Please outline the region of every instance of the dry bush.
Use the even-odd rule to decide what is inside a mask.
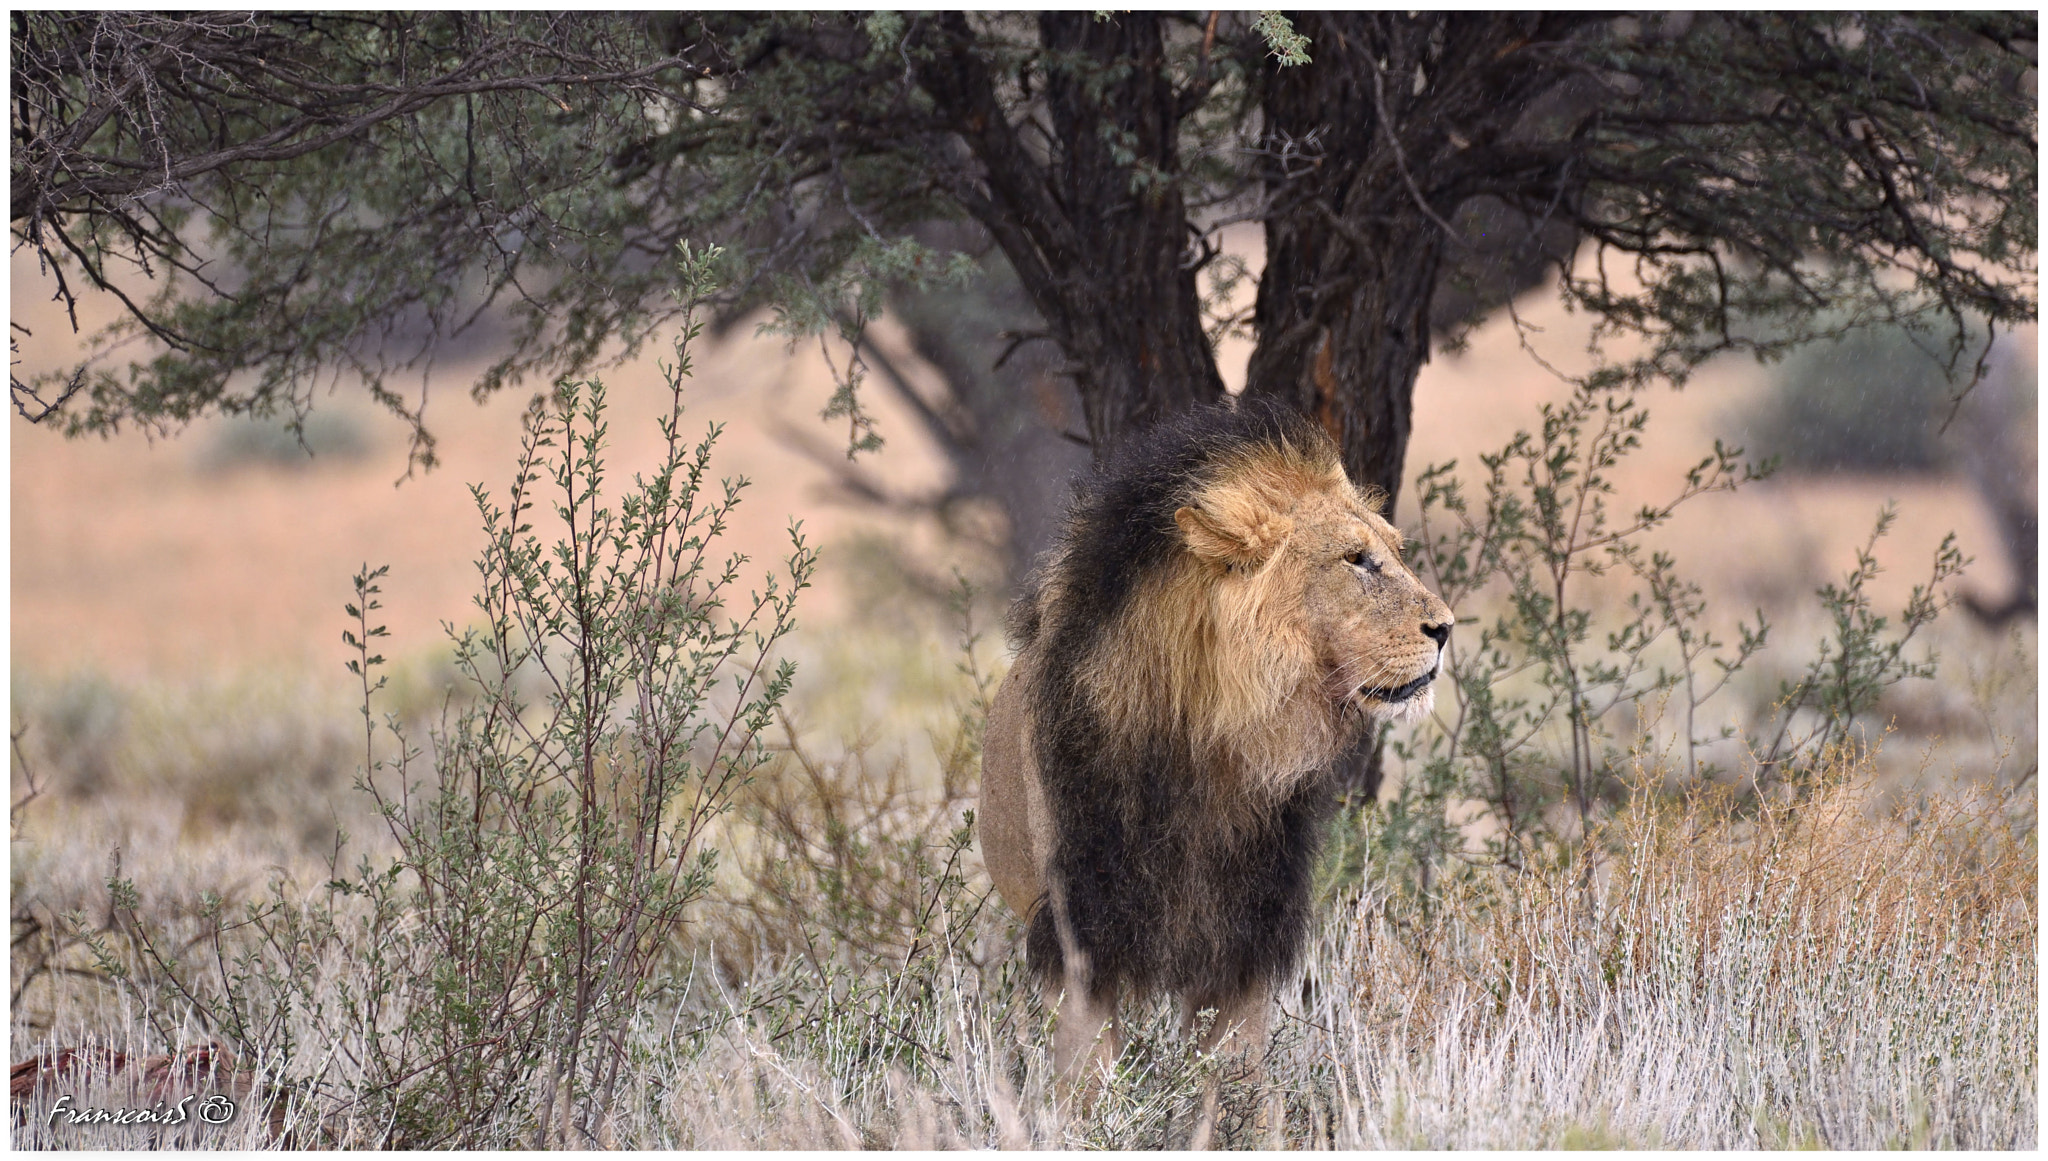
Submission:
[[[702,933],[726,980],[745,978],[757,964],[798,956],[812,963],[910,956],[927,939],[943,894],[981,871],[978,853],[972,847],[971,816],[975,795],[950,781],[935,789],[914,778],[901,759],[876,764],[864,745],[830,758],[814,753],[790,731],[773,769],[743,789],[718,839],[732,866]]]
[[[1879,810],[1867,768],[1837,765],[1809,800],[1742,818],[1702,795],[1678,806],[1645,793],[1599,836],[1604,862],[1537,869],[1450,901],[1425,922],[1408,895],[1380,893],[1328,930],[1300,1018],[1320,1028],[1297,1059],[1318,1081],[1299,1104],[1330,1145],[1365,1147],[1566,1147],[1599,1144],[1711,1148],[2031,1147],[2036,1137],[2036,836],[2011,796],[1976,787]]]
[[[1468,879],[1427,897],[1372,881],[1332,904],[1299,988],[1289,986],[1264,1079],[1228,1077],[1224,1131],[1230,1144],[1307,1147],[1878,1146],[2028,1147],[2036,1140],[2036,849],[2029,793],[1966,786],[1917,796],[1878,793],[1867,754],[1855,767],[1838,763],[1806,799],[1742,813],[1707,795],[1679,802],[1646,793],[1599,832],[1587,858]],[[1156,1147],[1180,1142],[1208,1062],[1191,1057],[1166,1004],[1130,1012],[1130,1047],[1092,1116],[1079,1116],[1052,1095],[1047,1012],[1015,952],[1016,927],[958,840],[963,799],[946,788],[793,751],[776,780],[761,779],[734,829],[761,828],[683,938],[700,952],[630,1026],[626,1066],[596,1139],[618,1147]],[[80,1001],[52,1028],[13,1024],[15,1057],[63,1044],[104,1043],[136,1055],[205,1043],[208,1030],[184,1020],[166,1030],[103,984],[65,975],[43,984]],[[288,1116],[301,1141],[374,1146],[380,1126],[357,1119],[345,1091],[307,1083],[286,1066],[265,1078],[292,1097]],[[320,997],[363,986],[364,948],[338,948],[307,984]],[[134,1131],[43,1128],[16,1137],[27,1145],[140,1145]],[[31,828],[47,865],[93,865],[105,856],[85,840]],[[197,880],[144,892],[139,919],[171,925]],[[209,1146],[259,1143],[242,1128],[190,1141]],[[1263,1138],[1249,1114],[1274,1102],[1284,1110]],[[725,957],[724,943],[745,935],[747,954]],[[287,1027],[310,1044],[302,1013]]]
[[[361,756],[360,739],[351,740],[344,701],[316,682],[251,672],[235,678],[179,684],[122,684],[85,673],[54,682],[31,675],[16,682],[13,711],[16,722],[31,723],[18,738],[22,761],[45,783],[53,798],[75,808],[82,818],[112,819],[126,806],[143,801],[152,816],[169,815],[181,834],[200,841],[241,830],[291,841],[312,853],[324,852],[333,842],[337,819],[333,810],[308,811],[308,802],[347,789]]]
[[[858,633],[836,633],[833,643],[844,655],[825,662],[834,686],[871,686],[879,670],[933,669],[929,653],[952,654],[951,673],[927,673],[927,689],[899,691],[887,721],[852,724],[854,741],[836,746],[821,742],[784,711],[773,762],[739,791],[713,838],[724,857],[721,882],[693,937],[694,950],[708,954],[728,982],[749,977],[758,964],[800,956],[816,967],[826,959],[910,958],[931,941],[941,902],[969,882],[987,883],[972,836],[983,724],[1004,668],[987,658],[984,595],[956,571],[956,587],[944,597],[954,636],[948,643],[931,633],[938,616],[918,618],[917,633],[902,625],[872,641]],[[904,749],[882,754],[870,739],[879,733],[913,737],[921,718],[930,752],[929,768]],[[1001,910],[984,889],[968,913],[978,923],[985,909]],[[997,956],[1021,951],[998,936],[999,946],[982,950]],[[864,588],[878,580],[863,568],[853,579]]]

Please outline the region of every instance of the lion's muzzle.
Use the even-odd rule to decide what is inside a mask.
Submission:
[[[1438,676],[1439,666],[1433,665],[1426,673],[1410,681],[1394,687],[1362,686],[1355,691],[1355,696],[1369,700],[1374,700],[1390,705],[1396,705],[1407,701],[1429,687]]]

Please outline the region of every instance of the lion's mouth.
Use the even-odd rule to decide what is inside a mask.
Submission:
[[[1394,687],[1362,686],[1356,691],[1356,696],[1369,700],[1375,700],[1389,705],[1405,702],[1430,686],[1438,675],[1438,668],[1433,666],[1428,672],[1408,682]]]

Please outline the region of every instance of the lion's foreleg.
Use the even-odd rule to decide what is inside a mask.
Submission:
[[[1234,995],[1207,999],[1189,997],[1184,1001],[1183,1018],[1184,1033],[1197,1038],[1196,1048],[1203,1053],[1221,1052],[1249,1062],[1255,1086],[1262,1078],[1264,1056],[1269,1036],[1273,999],[1269,988],[1256,986]],[[1223,1067],[1212,1073],[1204,1086],[1201,1108],[1188,1148],[1196,1150],[1210,1149],[1220,1108],[1220,1091],[1223,1073],[1232,1061],[1227,1058]],[[1254,1136],[1264,1137],[1270,1117],[1263,1101],[1254,1118]],[[1213,1008],[1216,1014],[1206,1028],[1202,1028],[1201,1012]]]
[[[1087,954],[1066,948],[1062,967],[1064,991],[1054,1037],[1055,1068],[1069,1095],[1090,1104],[1099,1082],[1113,1067],[1123,1048],[1115,991],[1101,992],[1091,984]]]

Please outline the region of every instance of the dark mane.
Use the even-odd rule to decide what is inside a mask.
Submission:
[[[1063,532],[1062,550],[1056,554],[1066,621],[1082,629],[1103,627],[1115,617],[1142,576],[1164,565],[1182,544],[1173,515],[1189,493],[1237,454],[1261,445],[1327,448],[1333,460],[1337,454],[1327,435],[1292,408],[1259,398],[1189,411],[1156,424],[1133,436],[1082,483]]]
[[[1125,985],[1205,996],[1228,995],[1291,970],[1306,938],[1312,868],[1332,801],[1328,777],[1315,777],[1256,817],[1227,828],[1216,821],[1234,814],[1183,732],[1163,728],[1137,738],[1113,732],[1079,685],[1076,670],[1126,608],[1143,577],[1170,564],[1184,544],[1173,514],[1195,491],[1252,449],[1283,445],[1337,457],[1323,431],[1286,406],[1257,401],[1189,412],[1139,433],[1080,487],[1057,549],[1010,617],[1013,638],[1038,650],[1043,672],[1030,729],[1055,828],[1049,869],[1077,946],[1088,953],[1092,989],[1106,993]],[[1059,974],[1062,957],[1052,906],[1032,917],[1027,948],[1034,970]]]

